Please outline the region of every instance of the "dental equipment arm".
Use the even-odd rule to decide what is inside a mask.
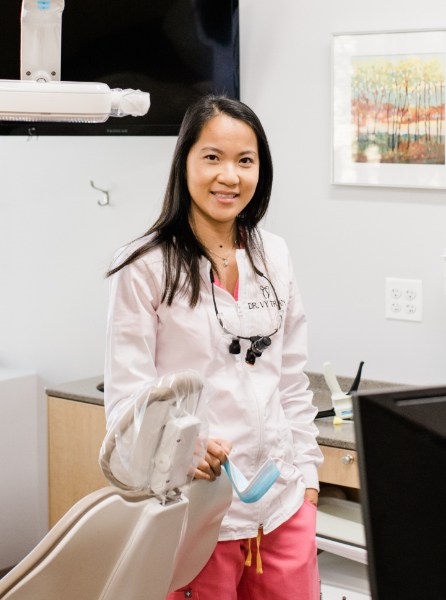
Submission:
[[[0,80],[0,120],[91,122],[104,122],[111,116],[120,117],[129,115],[134,116],[143,116],[148,112],[150,105],[150,95],[139,90],[125,89],[111,89],[104,83],[62,82],[60,78],[61,72],[61,43],[62,15],[64,8],[64,0],[23,0],[21,16],[21,80]]]

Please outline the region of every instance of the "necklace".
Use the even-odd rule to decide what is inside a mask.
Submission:
[[[227,267],[229,264],[229,256],[227,257],[223,257],[219,255],[212,251],[213,250],[208,249],[209,252],[221,260],[223,264],[223,267]]]
[[[224,268],[228,267],[230,263],[230,254],[227,256],[222,256],[218,254],[210,249],[202,242],[198,236],[197,236],[199,240],[205,249],[211,254],[221,260]],[[227,238],[227,242],[231,242],[231,246],[228,252],[230,253],[237,248],[237,244],[235,239],[230,241],[232,236]],[[219,243],[218,245],[220,249],[223,249],[223,243]]]

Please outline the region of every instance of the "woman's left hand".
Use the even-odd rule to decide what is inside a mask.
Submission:
[[[221,467],[226,461],[232,445],[229,441],[218,439],[209,439],[206,453],[202,461],[198,464],[194,474],[194,479],[202,479],[210,481],[214,481],[221,473]]]
[[[318,490],[314,488],[306,488],[304,496],[304,499],[308,501],[316,506],[318,505]]]

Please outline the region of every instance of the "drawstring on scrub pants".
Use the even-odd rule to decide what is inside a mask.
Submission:
[[[257,538],[248,538],[248,544],[247,555],[245,561],[245,566],[250,567],[252,563],[252,556],[251,541],[256,539],[257,550],[256,555],[256,574],[263,574],[262,562],[260,552],[260,544],[262,533],[262,529],[260,528],[256,537]]]

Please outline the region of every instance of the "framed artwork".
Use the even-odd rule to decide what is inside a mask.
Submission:
[[[445,134],[446,29],[381,33],[337,34],[333,35],[333,146],[332,179],[333,184],[354,185],[411,187],[446,189]]]

